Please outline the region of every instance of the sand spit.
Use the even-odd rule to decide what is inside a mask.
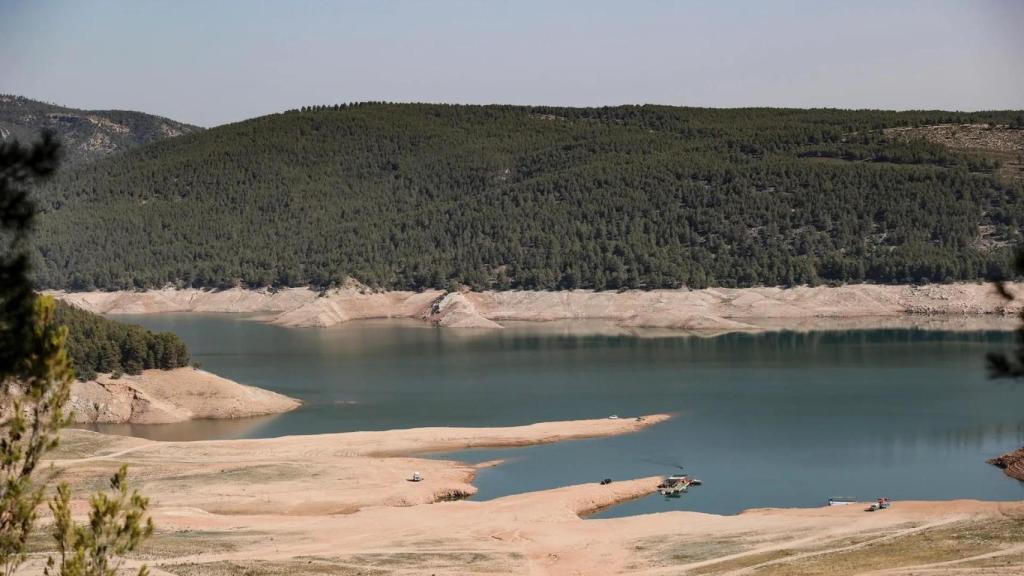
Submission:
[[[73,383],[70,403],[74,421],[80,423],[110,423],[161,424],[208,418],[235,418],[267,415],[290,411],[300,406],[299,401],[274,392],[238,383],[199,369],[184,367],[171,370],[147,370],[136,376],[125,375],[115,379],[109,375],[100,375],[96,380]]]
[[[146,492],[159,506],[185,506],[213,514],[266,514],[305,515],[350,513],[370,506],[408,506],[462,498],[477,491],[470,483],[478,467],[448,461],[410,457],[417,454],[485,447],[512,447],[635,432],[669,418],[662,414],[639,418],[605,419],[542,423],[525,426],[500,428],[434,428],[296,436],[266,439],[188,442],[161,442],[110,436],[78,430],[65,431],[68,438],[56,458],[68,477],[102,477],[124,461],[143,479]],[[422,472],[424,482],[407,481],[414,471]],[[194,484],[181,480],[187,477],[196,479]]]
[[[1004,470],[1007,475],[1020,481],[1024,481],[1024,447],[1017,450],[989,460],[988,463],[996,466]]]
[[[818,287],[629,291],[620,292],[579,290],[558,292],[512,291],[447,293],[435,290],[420,292],[373,292],[364,288],[348,288],[319,292],[305,288],[291,288],[274,291],[234,289],[215,291],[165,289],[140,292],[49,292],[70,303],[97,313],[221,312],[257,313],[276,324],[298,327],[325,327],[356,319],[383,318],[420,318],[445,326],[465,328],[498,328],[502,322],[526,321],[603,320],[621,327],[717,332],[771,330],[796,327],[810,329],[846,322],[861,327],[928,324],[936,320],[991,319],[997,323],[1021,311],[1021,301],[1007,302],[988,284],[960,283],[922,286],[860,285]],[[1024,294],[1024,284],[1013,284],[1011,290]]]
[[[664,419],[655,415],[640,422],[628,419],[557,422],[510,428],[435,428],[233,441],[166,443],[68,430],[55,461],[62,477],[82,488],[93,488],[120,463],[128,463],[135,482],[151,497],[158,533],[134,561],[146,560],[155,575],[454,574],[646,574],[896,574],[925,573],[942,576],[1021,573],[1024,568],[1024,503],[954,502],[896,502],[890,511],[866,513],[861,506],[782,510],[753,510],[731,517],[681,511],[606,520],[582,520],[581,514],[651,493],[658,478],[617,481],[603,487],[596,482],[481,501],[452,501],[472,491],[473,465],[412,457],[422,451],[464,447],[516,445],[631,432]],[[426,478],[418,484],[405,480],[414,469]]]

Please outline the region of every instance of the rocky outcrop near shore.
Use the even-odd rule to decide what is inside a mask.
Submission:
[[[110,375],[102,375],[94,380],[73,382],[69,405],[73,420],[77,423],[114,423],[155,424],[174,423],[197,419],[236,418],[274,414],[292,410],[301,405],[299,401],[274,392],[237,383],[205,371],[187,367],[170,370],[146,370],[140,375],[114,378]]]
[[[1024,481],[1024,447],[1017,450],[989,460],[986,462],[1004,470],[1005,474],[1020,481]]]
[[[752,331],[811,325],[815,322],[862,320],[862,327],[870,327],[872,320],[890,326],[893,319],[1008,317],[1021,312],[1021,300],[1008,302],[989,284],[961,283],[923,286],[871,285],[867,284],[832,287],[780,287],[688,289],[614,292],[583,290],[551,292],[535,291],[446,292],[438,290],[377,292],[359,286],[319,292],[305,287],[274,290],[247,290],[238,288],[220,291],[164,289],[139,292],[49,292],[53,296],[96,313],[222,312],[262,314],[268,321],[292,327],[325,327],[356,319],[385,318],[416,318],[429,320],[443,326],[466,328],[497,328],[506,321],[602,320],[628,327],[664,328],[697,331]],[[1011,292],[1024,294],[1024,282],[1010,285]]]
[[[474,304],[461,292],[450,292],[436,299],[432,305],[428,318],[440,326],[460,328],[502,328],[501,325],[481,315]]]

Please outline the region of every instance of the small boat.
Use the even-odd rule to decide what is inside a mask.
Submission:
[[[828,506],[838,506],[854,504],[857,502],[855,498],[847,497],[832,497],[827,500]]]
[[[664,488],[675,484],[687,478],[687,475],[670,475],[663,480],[657,487],[659,488]]]
[[[658,492],[662,495],[668,497],[678,497],[687,492],[688,486],[680,483],[673,486],[659,489]]]
[[[883,497],[878,499],[877,502],[871,504],[866,510],[867,511],[872,512],[887,509],[891,507],[891,501],[887,498]]]
[[[678,483],[685,483],[689,485],[701,485],[702,481],[698,479],[689,477],[688,475],[670,475],[663,480],[658,486],[658,488],[662,488],[674,485]]]
[[[665,478],[657,487],[660,494],[667,496],[678,496],[686,492],[690,486],[701,485],[702,481],[698,479],[692,478],[686,475],[672,475]]]

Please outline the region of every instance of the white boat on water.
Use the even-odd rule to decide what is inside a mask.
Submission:
[[[838,506],[855,504],[857,499],[848,497],[832,497],[827,500],[828,506]]]

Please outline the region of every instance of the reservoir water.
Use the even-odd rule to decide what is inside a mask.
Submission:
[[[654,496],[611,508],[599,517],[682,509],[728,514],[752,507],[818,506],[829,496],[907,499],[1024,499],[1024,484],[1008,478],[984,460],[1024,445],[1024,384],[986,379],[984,354],[1013,346],[1013,333],[882,330],[724,335],[715,337],[623,335],[564,325],[516,325],[501,331],[442,329],[417,321],[364,321],[323,329],[282,328],[232,315],[117,316],[155,330],[170,330],[180,335],[204,368],[225,377],[300,398],[306,403],[299,411],[278,416],[234,421],[204,421],[162,426],[103,426],[102,431],[176,440],[251,437],[431,426],[496,426],[556,420],[671,412],[675,418],[638,434],[505,450],[479,450],[439,456],[476,461],[504,458],[505,464],[480,471],[477,500],[576,483],[674,473],[678,465],[705,482],[678,500]]]

